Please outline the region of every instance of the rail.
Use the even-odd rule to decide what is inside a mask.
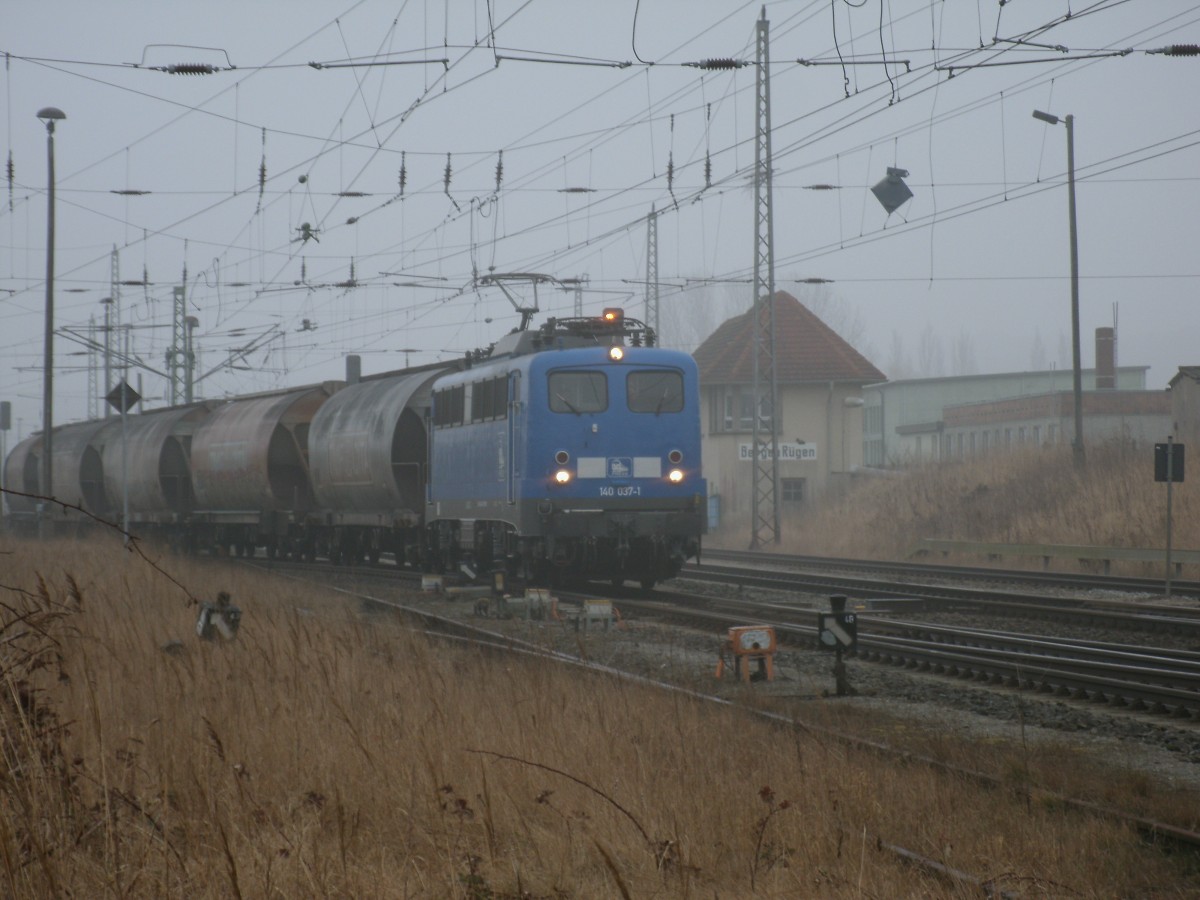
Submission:
[[[910,559],[939,551],[944,557],[952,553],[986,556],[989,560],[1010,556],[1025,556],[1042,557],[1043,569],[1048,569],[1052,559],[1064,558],[1085,561],[1103,561],[1104,573],[1109,575],[1112,561],[1165,562],[1166,549],[1077,545],[1018,543],[991,543],[961,540],[935,539],[918,539],[909,554]],[[1176,575],[1182,574],[1182,565],[1200,566],[1200,550],[1172,549],[1171,560]]]

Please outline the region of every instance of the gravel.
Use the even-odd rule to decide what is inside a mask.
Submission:
[[[786,699],[803,717],[804,703],[842,705],[838,709],[855,710],[966,738],[1066,744],[1157,777],[1176,788],[1200,794],[1200,722],[1000,687],[848,658],[845,669],[855,696],[834,698],[833,654],[783,646],[775,655],[776,680],[756,683],[752,689]],[[728,675],[719,682],[715,677],[720,637],[647,619],[631,621],[623,628],[578,630],[565,622],[477,617],[473,600],[418,593],[395,597],[400,602],[577,656],[582,652],[592,661],[701,691],[732,697],[742,688]],[[1047,623],[1003,620],[1003,630],[1044,633]],[[1075,630],[1069,635],[1111,641],[1128,639],[1099,629]],[[997,622],[966,615],[961,623],[994,628]],[[813,609],[825,608],[826,598],[813,598]],[[679,583],[671,588],[685,591],[695,586]],[[1160,636],[1147,637],[1147,642],[1164,643]]]

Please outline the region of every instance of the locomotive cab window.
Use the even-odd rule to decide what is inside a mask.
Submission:
[[[627,400],[629,411],[637,413],[651,413],[655,414],[680,412],[683,408],[683,376],[678,370],[649,370],[629,373],[627,380]]]
[[[601,372],[575,371],[556,371],[549,374],[548,384],[550,409],[555,412],[576,414],[602,412],[608,408],[607,383],[605,374]]]

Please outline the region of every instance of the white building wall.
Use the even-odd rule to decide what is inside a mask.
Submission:
[[[777,498],[782,517],[819,501],[822,496],[862,465],[862,419],[861,392],[859,385],[834,383],[821,385],[788,385],[780,390],[779,466],[780,488]],[[723,386],[707,386],[701,389],[706,411],[703,427],[703,463],[710,494],[718,495],[722,529],[745,527],[748,536],[753,505],[752,428],[724,416]]]
[[[945,442],[941,442],[941,453],[934,449],[927,434],[921,434],[920,449],[915,435],[899,435],[897,429],[907,426],[932,425],[941,421],[943,408],[1001,399],[1073,390],[1073,372],[1069,369],[1036,372],[1006,373],[905,380],[866,386],[863,390],[864,414],[867,427],[864,433],[864,460],[866,465],[877,466],[901,465],[917,459],[938,459],[944,454]],[[1118,390],[1144,390],[1148,367],[1119,367],[1116,376]],[[1084,391],[1094,390],[1095,370],[1086,369],[1081,372]]]

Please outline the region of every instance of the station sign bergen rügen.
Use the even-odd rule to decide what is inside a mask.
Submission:
[[[777,458],[782,461],[816,461],[818,457],[817,445],[809,442],[777,442]],[[740,443],[738,449],[738,461],[750,461],[753,457],[753,445],[749,443]],[[770,454],[769,443],[765,443],[760,447],[759,456],[763,460],[768,459]]]

